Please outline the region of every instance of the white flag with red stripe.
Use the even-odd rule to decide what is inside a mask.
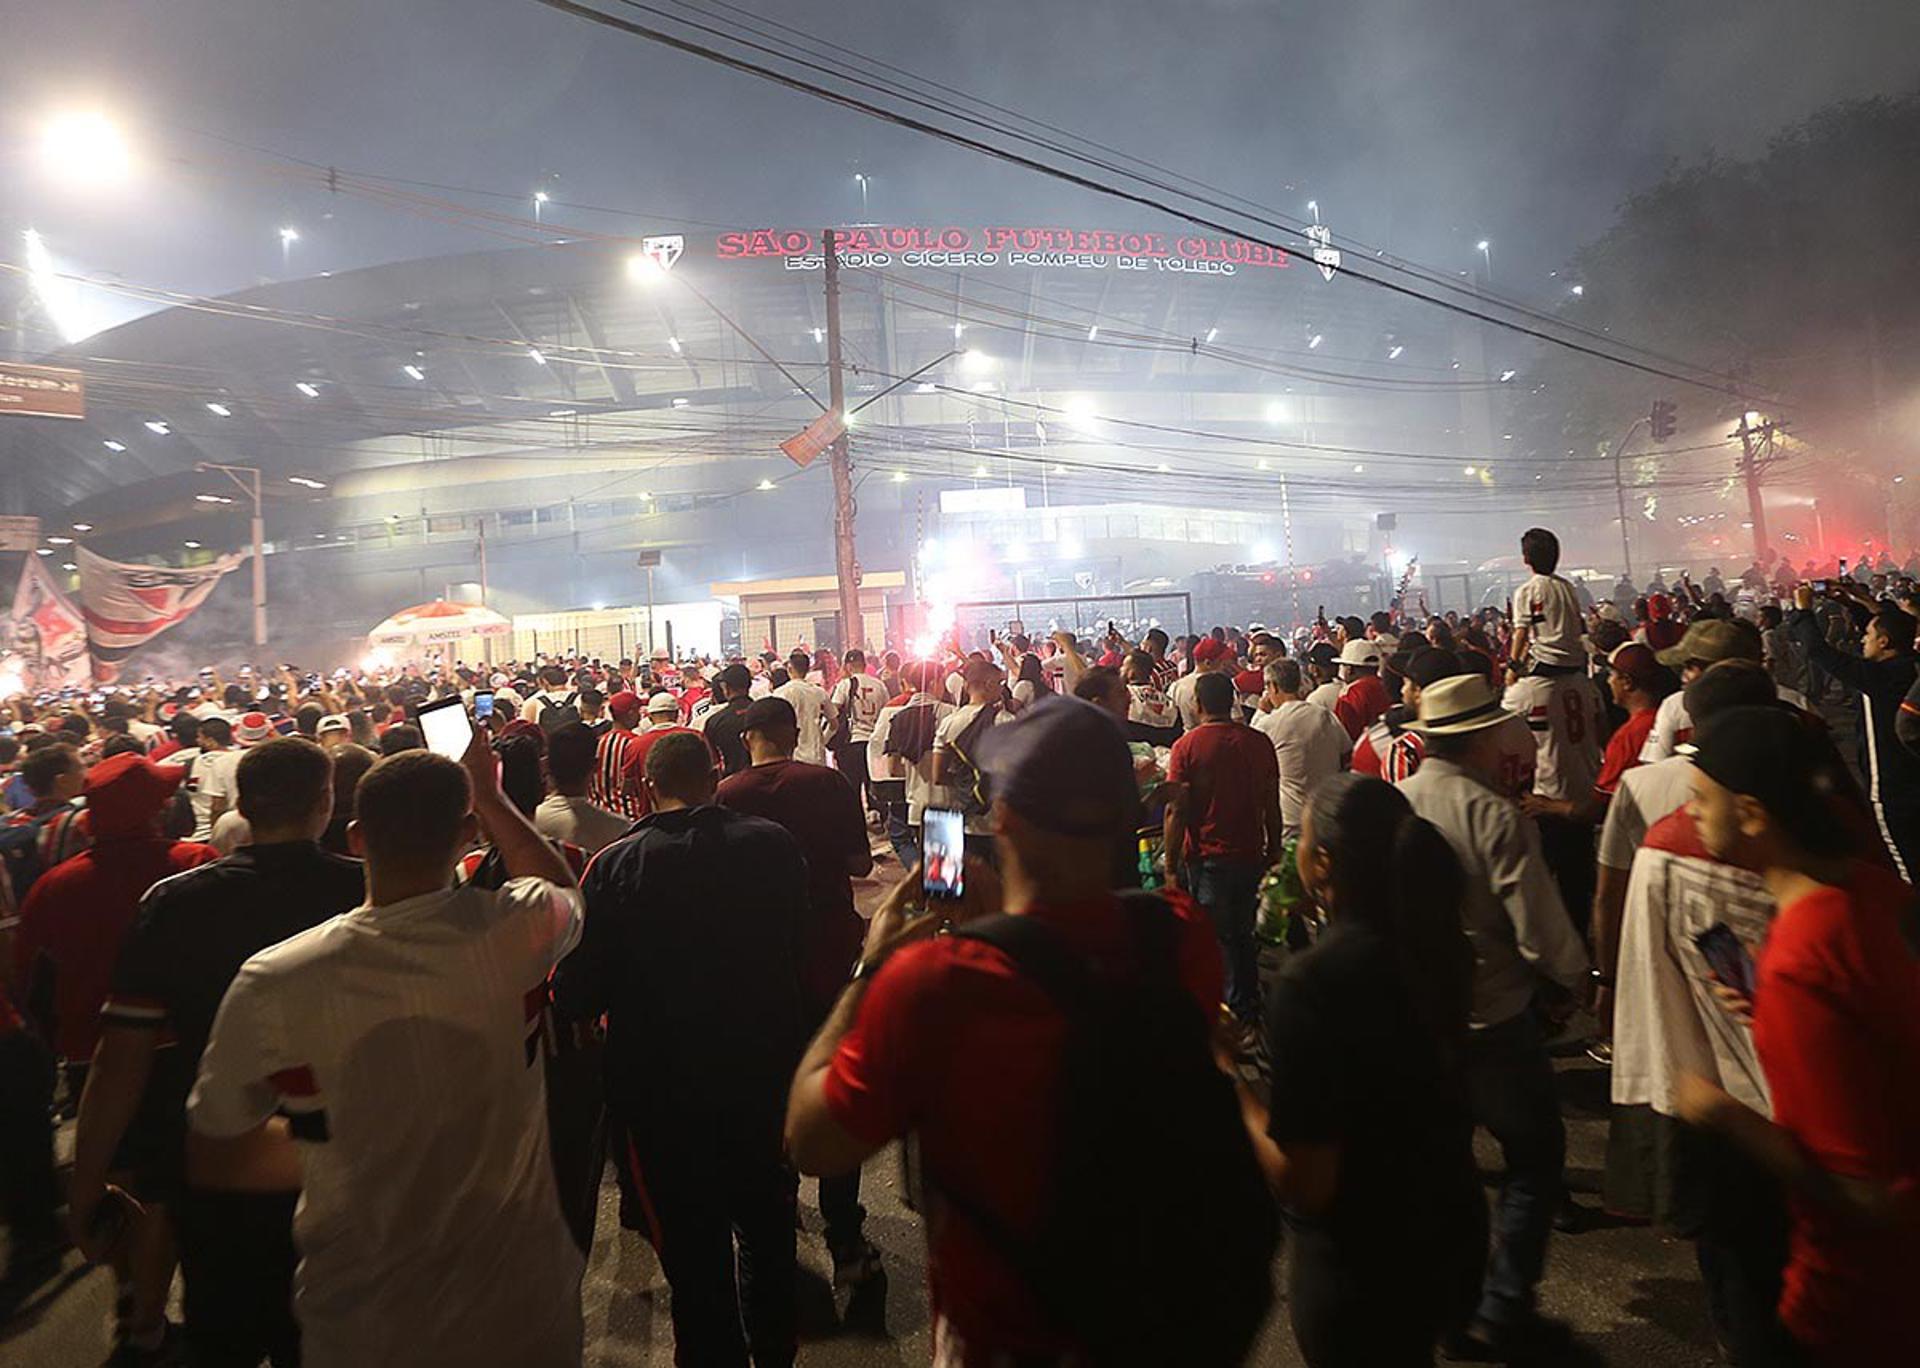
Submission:
[[[135,650],[191,615],[206,599],[220,579],[246,561],[248,552],[225,556],[205,565],[180,568],[114,562],[77,547],[82,608],[96,680],[104,682],[117,677],[119,663]]]

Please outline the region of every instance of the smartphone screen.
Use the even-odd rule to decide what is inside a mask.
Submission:
[[[465,754],[473,734],[472,723],[461,700],[456,697],[420,706],[415,715],[428,749],[437,754],[458,760]]]
[[[491,691],[477,691],[474,696],[473,705],[473,715],[476,720],[486,720],[491,718],[493,711],[495,694]]]
[[[963,814],[959,810],[927,808],[923,817],[923,889],[930,898],[955,899],[961,897],[964,889],[963,863],[965,834]]]
[[[1716,923],[1694,937],[1694,942],[1719,982],[1751,999],[1755,988],[1752,958],[1738,937],[1724,924]]]

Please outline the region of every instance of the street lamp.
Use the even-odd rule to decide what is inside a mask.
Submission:
[[[46,169],[64,183],[84,189],[99,189],[126,181],[133,171],[133,159],[128,145],[118,126],[106,115],[96,110],[66,111],[51,117],[42,128],[39,152]]]
[[[544,191],[535,191],[532,196],[532,200],[536,223],[542,222],[542,208],[550,199],[550,195]]]
[[[1486,273],[1489,283],[1491,282],[1490,240],[1482,239],[1476,243],[1475,248],[1483,257]]]
[[[290,253],[291,245],[300,240],[300,234],[295,228],[288,226],[283,226],[277,232],[282,249],[283,263],[283,274],[290,266]]]
[[[863,173],[855,172],[854,179],[860,186],[862,198],[862,209],[863,219],[866,215],[868,208],[868,196],[869,178]]]
[[[211,462],[197,462],[194,467],[197,472],[217,471],[224,474],[245,493],[251,497],[253,508],[251,523],[253,574],[253,643],[256,647],[265,645],[267,640],[266,589],[264,562],[261,472],[257,467],[229,465]]]

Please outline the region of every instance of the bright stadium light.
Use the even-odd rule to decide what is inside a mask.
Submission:
[[[1310,337],[1308,345],[1310,349],[1317,349],[1321,344],[1323,340],[1323,334],[1315,333]]]
[[[128,181],[135,167],[130,147],[116,122],[98,110],[76,110],[57,113],[42,125],[39,150],[43,165],[59,182],[85,190],[106,188]]]
[[[232,416],[232,411],[227,405],[217,402],[208,402],[205,406],[209,412],[223,418]]]
[[[318,387],[309,382],[303,381],[295,383],[296,390],[304,396],[310,399],[318,397],[320,392]]]
[[[425,373],[421,367],[413,364],[406,364],[402,368],[404,374],[416,381],[424,381]]]
[[[143,425],[146,429],[156,435],[169,435],[171,430],[168,424],[161,420],[147,420]]]
[[[103,441],[102,445],[110,451],[117,453],[125,452],[127,448],[124,444],[115,440],[109,439]]]
[[[311,490],[324,489],[328,486],[325,482],[303,476],[288,477],[288,483]]]
[[[93,524],[77,522],[72,525],[74,531],[81,533],[87,533],[93,531]]]
[[[1395,344],[1390,349],[1388,355],[1390,360],[1397,359],[1404,353],[1404,346],[1400,344]]]

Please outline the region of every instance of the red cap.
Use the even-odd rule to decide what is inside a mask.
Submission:
[[[1257,694],[1263,691],[1265,684],[1263,673],[1259,670],[1247,669],[1238,672],[1234,678],[1234,684],[1237,691],[1244,695]]]
[[[1227,657],[1229,649],[1224,643],[1211,637],[1204,637],[1193,647],[1192,658],[1196,664],[1210,663]]]
[[[643,707],[642,701],[636,693],[630,690],[622,690],[612,695],[608,701],[608,711],[615,716],[638,715]]]

